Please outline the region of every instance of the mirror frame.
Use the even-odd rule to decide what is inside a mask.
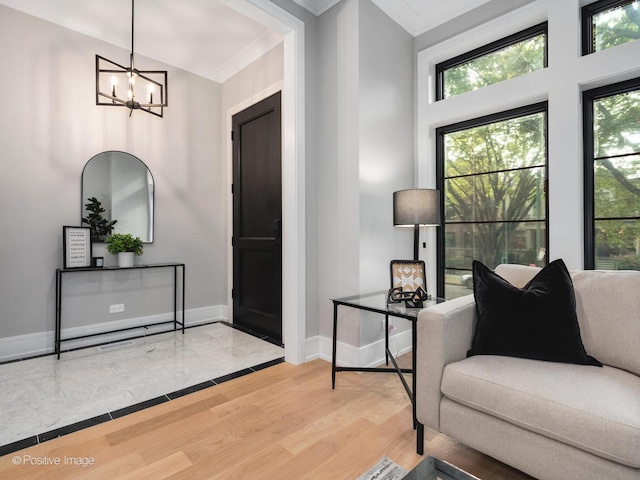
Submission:
[[[92,156],[86,163],[83,168],[80,180],[81,184],[81,200],[80,225],[84,224],[82,219],[85,215],[86,210],[85,205],[86,202],[84,188],[84,179],[86,168],[95,158],[106,153],[116,154],[116,153],[125,155],[140,162],[147,170],[153,182],[152,202],[152,206],[150,214],[151,230],[151,241],[142,240],[144,244],[153,244],[155,237],[155,189],[156,183],[153,174],[146,163],[139,158],[127,152],[118,150],[108,150],[106,151],[100,152]],[[102,241],[94,241],[91,243],[106,243]]]

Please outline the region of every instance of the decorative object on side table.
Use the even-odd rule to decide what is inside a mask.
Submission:
[[[113,233],[107,239],[107,251],[112,254],[118,254],[118,266],[122,268],[132,267],[134,263],[134,255],[139,256],[143,254],[143,243],[139,237],[134,237],[130,234]]]
[[[390,262],[391,282],[391,287],[388,294],[388,303],[399,303],[404,301],[407,308],[423,308],[423,302],[429,298],[426,289],[425,262],[421,261],[399,260],[394,260]]]
[[[106,211],[102,207],[102,203],[95,197],[90,197],[85,205],[85,210],[89,212],[87,216],[82,218],[82,222],[87,224],[91,230],[91,240],[97,242],[104,242],[114,229],[114,225],[118,222],[114,220],[109,221],[101,216]]]
[[[92,257],[92,247],[90,229],[89,227],[83,227],[63,226],[63,249],[64,269],[75,268],[82,268],[91,267]]]

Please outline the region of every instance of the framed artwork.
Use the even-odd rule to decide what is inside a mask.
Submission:
[[[63,226],[63,247],[64,269],[79,268],[83,268],[92,267],[92,256],[91,229],[88,227],[83,227]]]
[[[424,261],[404,260],[394,260],[390,262],[391,286],[388,296],[388,303],[399,303],[404,301],[407,308],[423,308],[423,303],[428,297],[426,284],[425,265]]]

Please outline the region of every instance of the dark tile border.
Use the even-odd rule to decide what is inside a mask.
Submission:
[[[188,394],[196,392],[216,385],[215,380],[209,380],[196,385],[195,385],[173,392],[166,395],[170,400],[175,400],[173,399],[179,398]]]
[[[38,435],[38,443],[41,443],[62,436],[109,421],[113,418],[108,414],[103,414],[98,416],[85,420]]]
[[[119,418],[144,409],[164,403],[170,400],[166,395],[158,397],[126,407],[117,410],[109,413],[112,419]]]
[[[284,357],[257,365],[210,380],[142,402],[72,424],[5,445],[0,446],[0,457],[59,437],[143,410],[187,395],[264,369],[285,362]],[[254,333],[248,332],[225,321],[217,321],[186,328],[190,328],[218,323],[243,331],[263,340],[270,341]],[[5,363],[11,363],[22,360],[13,360]]]
[[[11,443],[6,445],[0,446],[0,456],[2,456],[30,447],[34,446],[38,444],[38,436],[34,436],[28,438]]]

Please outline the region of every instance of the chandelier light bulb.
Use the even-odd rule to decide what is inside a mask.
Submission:
[[[117,83],[117,78],[114,74],[111,78],[111,91],[112,97],[117,97],[116,87]]]

